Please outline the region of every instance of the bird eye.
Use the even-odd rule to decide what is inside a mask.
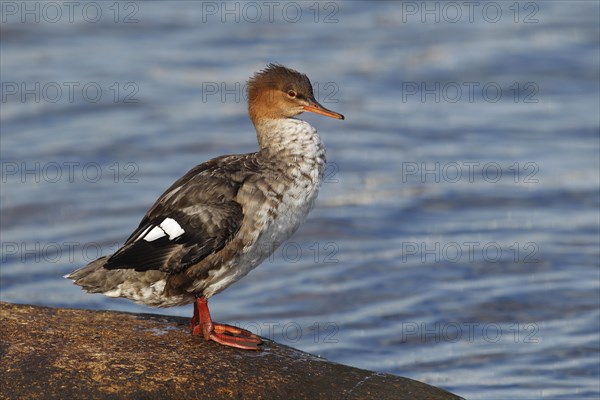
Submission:
[[[290,98],[294,98],[298,95],[297,94],[294,90],[289,90],[287,93],[287,94]]]

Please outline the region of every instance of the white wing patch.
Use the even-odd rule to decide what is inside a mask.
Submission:
[[[179,237],[185,233],[183,229],[181,227],[174,219],[170,218],[166,218],[160,225],[160,226],[169,236],[169,240],[173,240]]]
[[[166,235],[165,231],[158,226],[156,226],[146,235],[144,236],[144,240],[150,242],[160,238]]]
[[[170,218],[165,218],[161,223],[150,230],[148,227],[140,236],[144,240],[150,242],[158,239],[165,236],[169,236],[169,240],[175,240],[186,232],[181,228],[181,227],[174,219]]]

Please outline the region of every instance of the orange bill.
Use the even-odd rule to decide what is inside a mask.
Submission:
[[[309,105],[306,105],[303,107],[305,111],[312,112],[323,115],[333,118],[344,120],[344,116],[343,115],[330,110],[320,105],[316,100],[312,99],[310,100],[309,101]]]

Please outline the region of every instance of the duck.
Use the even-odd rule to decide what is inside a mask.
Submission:
[[[325,149],[316,129],[307,122],[296,117],[306,111],[343,121],[343,115],[325,108],[315,98],[311,82],[305,74],[279,64],[268,64],[264,69],[255,73],[247,83],[248,113],[256,131],[259,150],[251,153],[219,156],[196,166],[171,185],[148,210],[137,227],[121,247],[112,255],[104,256],[65,276],[87,292],[126,298],[151,307],[169,307],[193,304],[194,310],[190,325],[192,334],[223,345],[245,350],[259,350],[263,339],[249,331],[230,325],[213,322],[208,306],[208,299],[242,278],[268,257],[299,228],[313,206],[323,179],[326,163]]]

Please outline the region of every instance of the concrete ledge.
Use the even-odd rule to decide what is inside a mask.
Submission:
[[[0,399],[29,399],[33,398],[56,399],[232,399],[418,399],[447,400],[460,398],[443,390],[410,379],[363,370],[330,362],[265,339],[264,351],[258,352],[243,351],[225,347],[190,335],[189,320],[184,318],[102,311],[63,309],[0,303]]]

